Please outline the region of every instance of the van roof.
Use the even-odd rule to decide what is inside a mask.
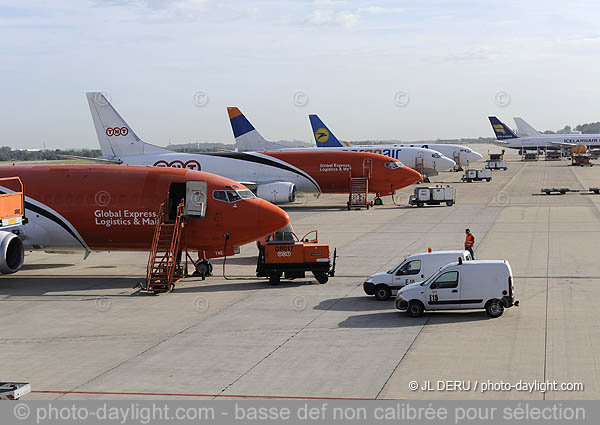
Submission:
[[[502,265],[507,266],[510,268],[508,261],[504,260],[472,260],[470,261],[466,261],[462,263],[461,267],[475,267],[479,265]],[[453,262],[444,267],[455,266],[459,264],[458,262]]]
[[[419,256],[436,255],[452,255],[456,256],[466,254],[464,253],[468,251],[462,250],[446,250],[442,251],[438,251],[426,252],[418,253],[405,257],[408,259]]]

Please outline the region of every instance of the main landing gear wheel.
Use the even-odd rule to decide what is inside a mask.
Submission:
[[[423,182],[426,183],[430,183],[430,179],[426,176],[423,178]]]
[[[383,205],[383,201],[380,197],[376,197],[374,200],[374,205],[379,206]]]

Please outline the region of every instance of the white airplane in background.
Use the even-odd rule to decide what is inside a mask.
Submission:
[[[541,134],[528,124],[524,129],[527,135],[533,130],[539,135],[521,137],[516,134],[505,124],[496,117],[488,117],[494,131],[497,140],[493,142],[496,145],[512,149],[519,149],[519,153],[525,150],[535,150],[544,148],[554,150],[560,149],[564,147],[568,148],[583,144],[589,147],[600,147],[600,134]],[[521,125],[524,121],[521,119]]]
[[[346,142],[339,141],[333,133],[316,114],[310,114],[309,118],[317,147],[347,147],[367,149],[381,149],[414,148],[419,148],[430,149],[438,152],[444,156],[453,160],[458,164],[468,166],[470,162],[474,162],[483,158],[482,155],[465,146],[461,145],[440,143],[408,143],[388,145],[353,145]]]
[[[543,137],[544,135],[538,131],[523,119],[519,117],[514,117],[513,119],[517,127],[517,137]]]
[[[345,146],[340,144],[340,146],[320,148],[295,148],[294,151],[310,151],[329,152],[333,151],[366,152],[381,154],[395,159],[426,176],[424,181],[428,181],[427,176],[435,176],[440,171],[448,171],[456,165],[455,161],[434,150],[420,147],[403,147],[391,145],[358,146]],[[290,148],[274,142],[267,141],[255,128],[237,107],[227,107],[235,140],[236,148],[240,151],[265,151],[269,152],[290,150]],[[332,135],[329,131],[324,129],[331,138]],[[378,205],[380,200],[376,199]]]

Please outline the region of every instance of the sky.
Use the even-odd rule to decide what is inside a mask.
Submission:
[[[102,91],[142,139],[158,145],[204,141],[234,143],[225,107],[238,106],[267,140],[313,140],[307,114],[317,113],[342,140],[425,140],[493,135],[486,116],[495,115],[513,127],[512,117],[521,116],[540,131],[588,122],[600,121],[600,87],[596,79],[600,65],[600,2],[591,1],[468,1],[218,0],[100,0],[0,1],[0,145],[16,148],[97,148],[97,142],[85,95],[86,91]]]

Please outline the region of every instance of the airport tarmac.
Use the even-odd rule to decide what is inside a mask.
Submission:
[[[387,196],[384,206],[368,210],[345,211],[346,196],[323,196],[287,208],[298,236],[317,228],[320,240],[338,248],[337,275],[323,286],[309,279],[269,286],[266,281],[240,277],[253,275],[256,247],[244,246],[240,255],[227,260],[224,279],[220,260],[214,261],[215,276],[207,279],[188,278],[178,284],[175,292],[153,296],[139,294],[132,286],[144,279],[147,253],[98,253],[83,261],[82,256],[35,253],[27,256],[23,270],[0,280],[1,380],[31,382],[33,392],[24,399],[214,398],[238,396],[424,399],[597,399],[600,395],[600,320],[593,309],[600,297],[600,263],[597,259],[600,236],[600,195],[572,193],[551,196],[539,194],[542,187],[581,189],[599,185],[600,168],[568,166],[568,162],[521,162],[516,152],[508,152],[508,171],[494,171],[492,182],[459,183],[461,173],[447,172],[432,179],[432,183],[447,182],[457,187],[457,205],[416,208],[406,206],[411,187],[397,195],[398,207]],[[505,310],[503,317],[490,320],[483,311],[433,312],[416,319],[395,311],[392,301],[380,302],[363,294],[362,283],[368,275],[391,268],[412,252],[462,248],[466,226],[475,233],[477,259],[509,259],[515,278],[515,290],[521,306]],[[481,383],[530,381],[583,382],[584,392],[499,391],[480,392]],[[432,382],[451,380],[479,382],[479,389],[467,391],[410,391],[409,381]],[[485,145],[479,152],[497,151],[497,147]]]

